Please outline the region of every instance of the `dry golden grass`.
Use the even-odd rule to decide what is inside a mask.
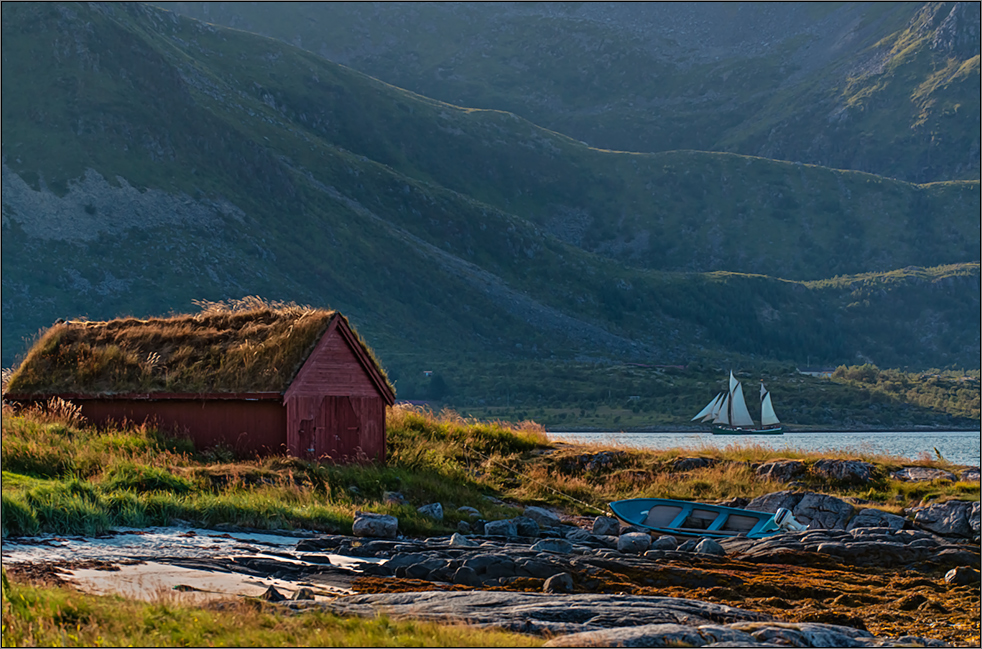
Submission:
[[[230,392],[281,391],[286,388],[337,312],[285,303],[267,303],[257,297],[223,303],[200,301],[201,313],[147,319],[125,318],[104,322],[73,321],[58,323],[45,332],[29,352],[23,363],[9,378],[7,387],[11,393],[34,394],[68,393],[91,394],[155,391],[174,392]],[[375,360],[372,350],[359,339],[368,354]]]

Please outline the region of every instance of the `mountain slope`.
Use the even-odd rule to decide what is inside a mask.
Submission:
[[[196,18],[276,37],[394,84],[453,104],[507,110],[601,148],[636,151],[717,150],[864,171],[917,182],[979,178],[979,8],[977,3],[496,3],[485,4],[247,3],[178,2],[161,4]]]
[[[871,176],[724,154],[676,153],[637,155],[595,150],[505,113],[461,109],[405,92],[271,39],[199,23],[146,5],[5,4],[3,10],[3,362],[23,350],[23,338],[60,317],[106,317],[187,311],[195,298],[217,300],[253,294],[338,308],[352,319],[396,377],[437,361],[479,364],[493,358],[683,360],[703,350],[838,362],[853,362],[857,354],[914,365],[971,364],[978,358],[978,331],[961,324],[978,313],[978,183],[946,183],[918,186]],[[665,272],[651,268],[757,270],[804,279],[911,265],[931,266],[964,262],[905,280],[885,295],[854,307],[850,282],[816,285],[772,277]],[[869,338],[866,319],[884,308],[898,315],[885,337]],[[628,254],[641,228],[664,228]],[[767,231],[788,247],[762,245],[754,232]],[[795,240],[814,241],[811,257],[795,252]],[[939,302],[926,317],[908,302]],[[945,346],[936,343],[938,321],[947,325]],[[932,344],[910,348],[908,332]],[[854,258],[882,250],[870,265]]]
[[[533,223],[570,244],[643,268],[694,271],[728,270],[811,280],[838,274],[883,271],[905,266],[974,261],[978,258],[978,182],[916,185],[871,176],[733,155],[687,152],[635,155],[592,149],[505,113],[456,108],[411,94],[274,41],[237,32],[224,32],[147,8],[144,13],[160,23],[154,30],[133,26],[153,50],[129,55],[131,33],[101,36],[78,61],[53,59],[26,33],[8,35],[9,40],[24,39],[32,63],[7,70],[4,83],[18,100],[5,102],[7,164],[30,183],[40,170],[55,191],[90,167],[110,178],[124,165],[129,182],[142,186],[167,186],[191,194],[233,187],[247,193],[262,188],[262,202],[275,201],[288,211],[298,210],[295,183],[281,156],[314,173],[325,184],[348,185],[348,172],[335,173],[310,141],[338,150],[330,155],[339,165],[347,154],[361,156],[422,183],[436,184]],[[474,224],[457,221],[448,233],[448,223],[418,223],[413,231],[439,246],[462,236],[455,244],[471,249]],[[347,190],[362,201],[376,201],[379,189],[364,190],[361,182]],[[112,43],[122,58],[99,60],[102,43]],[[72,134],[52,142],[51,132],[70,130]],[[40,68],[53,66],[59,74],[39,74]],[[154,79],[157,86],[141,88],[144,79]],[[494,256],[470,261],[493,264]]]

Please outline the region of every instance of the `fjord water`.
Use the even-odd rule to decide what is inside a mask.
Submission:
[[[805,451],[839,451],[846,450],[895,456],[915,460],[923,458],[936,459],[935,449],[948,461],[956,464],[980,466],[980,431],[916,431],[864,432],[787,432],[780,436],[750,435],[744,437],[718,436],[703,432],[549,432],[549,437],[554,440],[584,443],[601,443],[651,449],[684,448],[696,450],[704,448],[725,448],[732,445],[757,445],[771,448]]]

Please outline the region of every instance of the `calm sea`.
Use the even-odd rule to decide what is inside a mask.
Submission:
[[[921,458],[936,459],[935,448],[948,461],[958,464],[980,466],[980,431],[852,432],[792,432],[777,436],[760,435],[737,438],[730,436],[715,436],[707,432],[549,432],[550,438],[574,442],[599,442],[654,449],[679,448],[724,448],[730,445],[758,445],[776,449],[787,449],[805,451],[851,450],[869,453],[892,455],[916,460]]]

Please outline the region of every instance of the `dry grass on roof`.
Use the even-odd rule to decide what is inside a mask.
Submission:
[[[281,303],[268,303],[256,297],[227,303],[199,302],[201,313],[147,319],[125,318],[104,322],[67,322],[57,324],[47,331],[33,347],[8,384],[11,393],[64,393],[97,394],[137,392],[166,392],[187,393],[281,391],[286,388],[327,327],[334,311]]]

